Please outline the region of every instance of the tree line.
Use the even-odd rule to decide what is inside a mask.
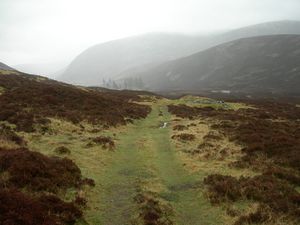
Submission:
[[[145,87],[145,85],[141,77],[128,77],[130,78],[125,78],[121,80],[117,81],[114,80],[110,78],[108,79],[103,78],[102,82],[102,86],[106,88],[113,89],[128,89],[139,90],[143,90]]]

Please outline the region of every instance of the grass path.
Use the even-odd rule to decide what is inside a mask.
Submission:
[[[58,156],[54,149],[61,146],[65,146],[71,150],[71,154],[58,157],[67,157],[73,160],[80,168],[83,176],[94,179],[96,187],[84,187],[80,191],[87,200],[87,207],[84,211],[84,218],[75,224],[80,225],[142,225],[141,219],[136,220],[141,210],[141,206],[133,200],[140,193],[155,200],[159,201],[162,210],[171,216],[171,220],[174,225],[207,225],[232,224],[233,218],[226,215],[226,205],[212,206],[204,193],[203,180],[208,174],[217,173],[228,175],[236,174],[238,176],[246,174],[252,176],[253,172],[228,168],[227,163],[217,161],[201,160],[182,154],[197,146],[205,132],[198,129],[189,128],[189,132],[193,132],[199,138],[192,143],[180,143],[171,139],[173,133],[172,126],[179,123],[172,122],[173,116],[168,113],[167,104],[176,104],[178,100],[170,100],[162,99],[152,105],[152,111],[146,118],[125,126],[104,130],[99,133],[89,132],[94,128],[87,125],[84,131],[80,128],[68,122],[53,119],[51,124],[53,132],[45,135],[24,133],[29,148],[50,156]],[[89,147],[90,139],[100,135],[109,136],[116,140],[116,151],[110,151],[97,145]],[[60,193],[61,197],[67,201],[73,200],[79,191],[73,188],[64,193]],[[242,203],[238,208],[247,208],[249,204]],[[187,125],[192,122],[188,120],[178,122]],[[165,122],[169,122],[166,128],[160,128]],[[173,214],[168,213],[171,207]]]
[[[202,224],[222,224],[221,219],[218,215],[218,208],[212,208],[201,192],[201,182],[203,178],[199,175],[190,175],[184,169],[176,155],[170,139],[170,126],[163,129],[159,127],[162,122],[170,121],[171,117],[164,104],[155,104],[151,113],[146,119],[138,121],[125,132],[119,135],[119,142],[111,163],[101,177],[99,181],[102,190],[99,197],[101,201],[99,209],[100,215],[96,217],[92,223],[96,224],[111,225],[122,225],[131,224],[132,216],[137,214],[138,210],[137,206],[133,199],[140,184],[146,181],[152,185],[159,185],[164,188],[158,191],[158,195],[169,203],[172,207],[175,213],[173,220],[175,224],[193,225]],[[163,116],[158,116],[161,110]]]

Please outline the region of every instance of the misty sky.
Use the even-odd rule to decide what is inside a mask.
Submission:
[[[81,52],[92,45],[117,38],[148,32],[160,31],[194,33],[200,33],[231,29],[247,25],[274,20],[300,20],[300,0],[0,0],[0,61],[11,65],[33,63],[68,62]]]

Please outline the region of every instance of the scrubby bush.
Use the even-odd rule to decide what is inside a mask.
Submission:
[[[102,147],[106,149],[107,148],[111,150],[115,148],[115,144],[111,137],[99,136],[98,137],[92,138],[91,139],[91,140],[93,143],[101,145]]]
[[[0,224],[6,225],[49,225],[64,224],[68,225],[73,224],[82,216],[82,212],[72,203],[67,203],[54,196],[50,195],[43,195],[37,198],[34,198],[19,191],[15,189],[0,189]]]
[[[131,99],[136,101],[141,100],[137,93],[112,91],[99,91],[91,89],[84,89],[50,80],[44,79],[42,82],[38,77],[22,75],[15,75],[0,75],[0,86],[4,87],[6,91],[0,96],[0,121],[7,121],[17,126],[17,130],[22,131],[31,132],[35,131],[35,124],[42,124],[44,125],[50,122],[46,117],[58,117],[76,123],[86,120],[91,123],[96,124],[101,123],[109,126],[113,126],[126,123],[126,118],[133,119],[145,118],[151,110],[149,106],[132,103]]]
[[[6,186],[9,186],[21,188],[25,187],[35,191],[46,190],[55,193],[59,190],[78,186],[81,181],[81,172],[74,162],[66,158],[48,157],[37,152],[32,152],[25,148],[23,148],[8,150],[0,148],[0,172],[5,172],[9,174],[9,179],[5,181]]]
[[[176,139],[182,141],[191,141],[195,140],[196,136],[195,138],[195,135],[186,133],[181,133],[183,134],[174,135],[173,134],[172,139]]]
[[[260,205],[256,211],[254,212],[248,213],[250,214],[240,216],[236,222],[235,221],[234,225],[240,225],[247,224],[245,225],[252,224],[261,224],[271,219],[275,220],[273,219],[275,218],[270,218],[270,214],[273,213],[269,211],[269,207],[265,205]],[[274,220],[273,222],[275,222]]]
[[[155,196],[150,193],[146,194],[144,193],[140,193],[135,196],[135,200],[139,206],[140,211],[138,220],[140,220],[142,224],[152,225],[170,225],[174,224],[171,219],[171,217],[173,213],[171,209],[160,201]]]
[[[216,129],[230,140],[238,143],[244,147],[243,150],[244,156],[239,160],[231,165],[241,167],[250,167],[264,171],[271,166],[290,168],[290,170],[286,170],[285,176],[280,177],[285,177],[293,183],[297,182],[295,176],[288,176],[287,173],[295,173],[296,177],[300,177],[300,108],[292,104],[273,102],[252,101],[251,104],[255,108],[244,108],[236,111],[232,110],[219,110],[203,108],[191,107],[183,105],[171,105],[168,107],[170,112],[180,117],[201,117],[207,119],[214,119],[215,124],[210,127]],[[210,135],[205,137],[210,139],[219,138]],[[281,176],[277,172],[277,177]]]
[[[261,175],[249,178],[242,177],[238,179],[231,176],[225,176],[217,174],[212,174],[214,175],[210,175],[204,179],[204,183],[208,186],[209,196],[212,203],[217,203],[227,201],[236,201],[245,198],[245,199],[254,200],[264,205],[266,205],[273,211],[282,214],[288,215],[296,219],[299,216],[300,194],[290,185],[286,182],[277,179],[272,176],[265,175]]]
[[[173,130],[184,131],[182,130],[187,130],[188,128],[186,126],[182,125],[175,125],[173,128]]]
[[[62,146],[60,146],[55,149],[55,153],[60,154],[70,154],[71,153],[70,149],[66,148],[68,147]]]
[[[95,181],[93,179],[89,178],[85,178],[83,179],[82,179],[80,183],[82,185],[84,185],[93,186],[91,187],[95,186]]]
[[[208,176],[204,181],[208,188],[210,201],[215,204],[224,201],[236,201],[242,199],[247,199],[259,202],[260,206],[257,211],[240,217],[236,224],[248,224],[269,222],[270,212],[276,219],[280,215],[299,222],[299,218],[300,195],[291,184],[299,186],[300,176],[300,108],[290,104],[275,102],[251,101],[250,104],[255,107],[235,111],[231,110],[219,110],[190,107],[182,105],[176,106],[169,106],[169,111],[175,115],[184,118],[194,118],[199,117],[214,122],[211,128],[217,130],[223,135],[228,137],[230,141],[236,142],[242,146],[243,156],[230,165],[243,168],[251,168],[262,172],[262,175],[251,178],[235,178],[230,176],[214,175]],[[203,139],[213,139],[219,137],[213,137],[210,135]],[[199,149],[206,147],[202,144]],[[210,144],[210,142],[205,142],[205,145]]]
[[[214,140],[212,141],[218,140],[216,141],[221,140],[223,139],[221,135],[215,132],[210,131],[210,132],[203,137],[203,138],[205,141],[209,141]]]
[[[13,142],[14,143],[21,146],[26,145],[26,143],[23,139],[23,138],[16,134],[10,127],[3,124],[0,124],[0,140],[9,141]]]

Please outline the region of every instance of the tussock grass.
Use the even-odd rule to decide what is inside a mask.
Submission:
[[[185,105],[169,105],[169,111],[181,118],[181,120],[173,119],[179,124],[201,120],[198,126],[206,123],[209,131],[205,136],[198,131],[200,137],[198,149],[181,143],[175,143],[187,169],[194,173],[202,172],[207,179],[211,178],[212,173],[225,179],[223,183],[210,185],[215,189],[210,189],[207,194],[210,199],[216,199],[211,196],[236,196],[228,203],[218,203],[219,207],[223,205],[237,205],[236,200],[246,202],[247,198],[259,202],[258,206],[254,211],[250,212],[243,210],[234,222],[236,224],[250,224],[254,223],[273,224],[277,221],[282,221],[279,223],[297,224],[298,206],[298,189],[294,187],[299,184],[298,157],[296,153],[298,149],[298,136],[300,112],[294,105],[274,102],[250,102],[254,107],[235,110],[222,110],[212,107],[196,108]],[[248,190],[246,197],[240,199],[239,194]],[[199,157],[203,152],[207,152],[205,159]],[[223,155],[218,159],[212,156]],[[266,190],[260,196],[260,190]],[[226,185],[230,186],[226,190]],[[282,195],[279,193],[287,193]]]

